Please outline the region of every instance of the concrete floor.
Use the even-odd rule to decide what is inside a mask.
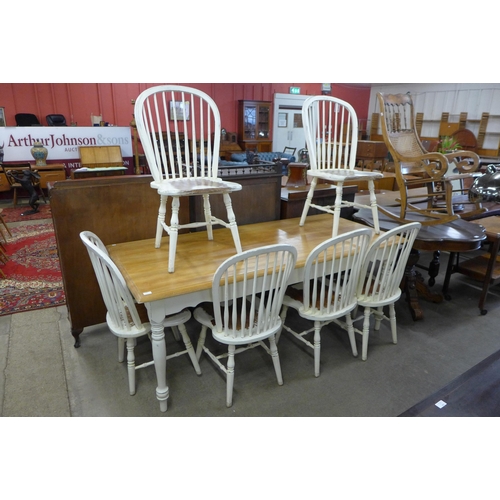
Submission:
[[[167,367],[170,394],[167,413],[161,413],[155,395],[156,380],[153,366],[137,371],[137,392],[135,396],[128,395],[126,364],[118,364],[116,339],[104,324],[86,328],[81,336],[81,348],[74,348],[66,306],[0,317],[0,415],[6,417],[105,417],[133,416],[138,417],[291,417],[395,417],[434,392],[500,348],[500,290],[494,286],[487,300],[488,315],[481,316],[477,306],[480,292],[477,284],[459,275],[452,277],[450,292],[452,299],[438,304],[422,301],[425,318],[415,323],[403,298],[397,303],[398,345],[392,344],[388,324],[383,324],[379,333],[371,332],[367,362],[352,357],[346,333],[335,326],[325,327],[322,332],[321,376],[314,378],[312,353],[284,332],[279,344],[284,386],[277,385],[270,357],[258,348],[237,356],[233,407],[225,407],[225,379],[207,357],[201,357],[202,376],[196,375],[186,355],[169,360]],[[138,362],[150,358],[150,347],[147,338],[139,341],[136,353]],[[200,329],[193,319],[187,326],[194,343]],[[167,331],[167,350],[171,352],[180,346]],[[442,271],[434,288],[439,291],[442,281]],[[296,316],[288,316],[294,324],[304,321]],[[445,268],[448,256],[443,253],[441,269]],[[429,262],[430,254],[422,254],[422,262]]]

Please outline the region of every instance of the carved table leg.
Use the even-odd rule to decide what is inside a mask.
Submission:
[[[429,265],[428,273],[429,275],[429,286],[434,286],[435,282],[435,277],[439,274],[440,264],[440,251],[436,251],[434,252],[433,253],[433,258]]]
[[[427,300],[435,303],[439,303],[443,301],[443,295],[440,293],[432,293],[426,285],[422,276],[416,269],[420,254],[418,250],[413,249],[410,254],[406,267],[404,277],[401,286],[409,305],[412,316],[415,321],[423,319],[423,312],[419,303],[419,297],[421,296]]]
[[[420,255],[418,251],[412,250],[408,259],[401,287],[404,293],[409,306],[414,322],[423,318],[423,311],[421,310],[418,298],[418,293],[416,283],[416,277],[417,273],[415,269],[415,266],[418,261]]]

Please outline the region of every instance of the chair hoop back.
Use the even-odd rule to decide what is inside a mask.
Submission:
[[[412,222],[395,228],[379,236],[370,246],[362,266],[357,291],[358,300],[362,302],[366,299],[380,303],[393,299],[400,295],[400,285],[413,244],[421,226],[419,222]]]
[[[350,104],[340,99],[329,96],[311,96],[304,101],[302,108],[302,114],[305,137],[307,145],[311,170],[318,170],[343,168],[354,169],[356,161],[358,134],[358,124],[356,112]]]
[[[124,333],[130,331],[143,329],[143,324],[140,318],[133,298],[129,290],[121,273],[109,256],[106,248],[98,236],[89,231],[82,231],[80,236],[88,251],[108,314],[107,321],[116,329]]]
[[[210,178],[217,178],[219,158],[221,123],[219,110],[212,98],[202,91],[190,87],[171,85],[163,85],[149,88],[141,93],[135,103],[134,115],[138,132],[151,173],[156,183],[166,180],[195,177]]]
[[[228,259],[218,267],[214,275],[212,289],[215,324],[215,329],[218,333],[228,337],[239,338],[247,338],[249,342],[255,337],[264,335],[268,332],[273,330],[277,331],[281,326],[280,311],[290,275],[295,266],[298,251],[293,246],[284,244],[276,244],[249,250]]]
[[[313,249],[306,260],[304,272],[303,289],[303,298],[304,310],[311,314],[316,314],[323,317],[330,315],[337,317],[343,315],[353,309],[356,304],[356,290],[360,269],[373,234],[372,228],[362,228],[330,238]]]

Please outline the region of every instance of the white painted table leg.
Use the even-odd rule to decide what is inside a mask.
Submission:
[[[152,347],[154,364],[157,378],[156,396],[160,404],[160,409],[163,413],[167,411],[167,400],[169,396],[169,390],[166,379],[166,347],[164,329],[162,322],[165,316],[163,305],[160,303],[146,303],[147,309],[152,331],[151,336]]]

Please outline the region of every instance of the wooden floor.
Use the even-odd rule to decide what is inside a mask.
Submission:
[[[400,415],[400,417],[495,417],[500,416],[500,350],[493,354],[457,378],[445,387]],[[440,408],[443,402],[447,404]]]

